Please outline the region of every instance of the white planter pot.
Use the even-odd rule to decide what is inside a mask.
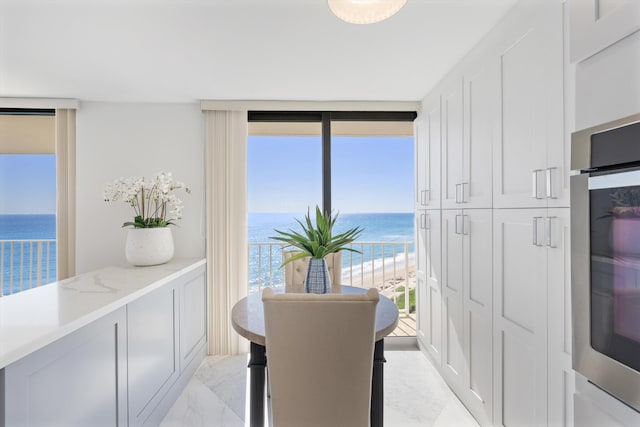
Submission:
[[[172,234],[170,227],[163,227],[161,228],[137,228],[129,229],[127,235],[125,251],[126,258],[128,262],[136,266],[148,266],[162,264],[167,262],[173,257],[174,249]]]

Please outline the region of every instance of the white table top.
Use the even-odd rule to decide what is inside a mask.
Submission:
[[[264,318],[262,296],[262,292],[256,292],[242,299],[236,303],[232,309],[232,326],[240,335],[259,345],[265,345],[265,335]],[[380,340],[395,330],[398,324],[399,318],[399,312],[397,306],[389,299],[383,295],[380,295],[380,299],[376,308],[376,341]],[[362,294],[366,292],[366,289],[342,285],[342,293],[349,294]],[[276,292],[282,292],[283,288],[279,288]]]
[[[0,298],[0,369],[41,348],[77,330],[99,318],[116,310],[179,277],[206,264],[205,259],[175,259],[163,265],[147,267],[122,266],[105,268]]]

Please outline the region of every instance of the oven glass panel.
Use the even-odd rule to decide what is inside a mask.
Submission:
[[[614,186],[610,188],[590,189],[591,277],[591,345],[596,350],[640,372],[640,185],[633,186]]]

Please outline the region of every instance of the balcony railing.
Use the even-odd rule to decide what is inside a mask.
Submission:
[[[402,314],[409,315],[415,312],[415,264],[414,253],[409,251],[414,242],[355,242],[350,246],[361,253],[355,253],[348,251],[343,252],[342,284],[364,288],[377,287],[381,293],[394,301]],[[249,279],[250,287],[249,292],[257,292],[265,287],[280,286],[284,284],[283,270],[278,267],[282,264],[283,244],[272,242],[249,243]]]
[[[46,240],[0,240],[0,297],[19,292],[23,290],[47,284],[56,280],[56,239]]]

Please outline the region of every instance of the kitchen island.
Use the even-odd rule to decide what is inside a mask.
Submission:
[[[8,296],[0,299],[0,426],[27,425],[114,425],[156,425],[162,419],[199,365],[206,352],[206,264],[204,259],[175,259],[166,264],[149,267],[109,267]]]

